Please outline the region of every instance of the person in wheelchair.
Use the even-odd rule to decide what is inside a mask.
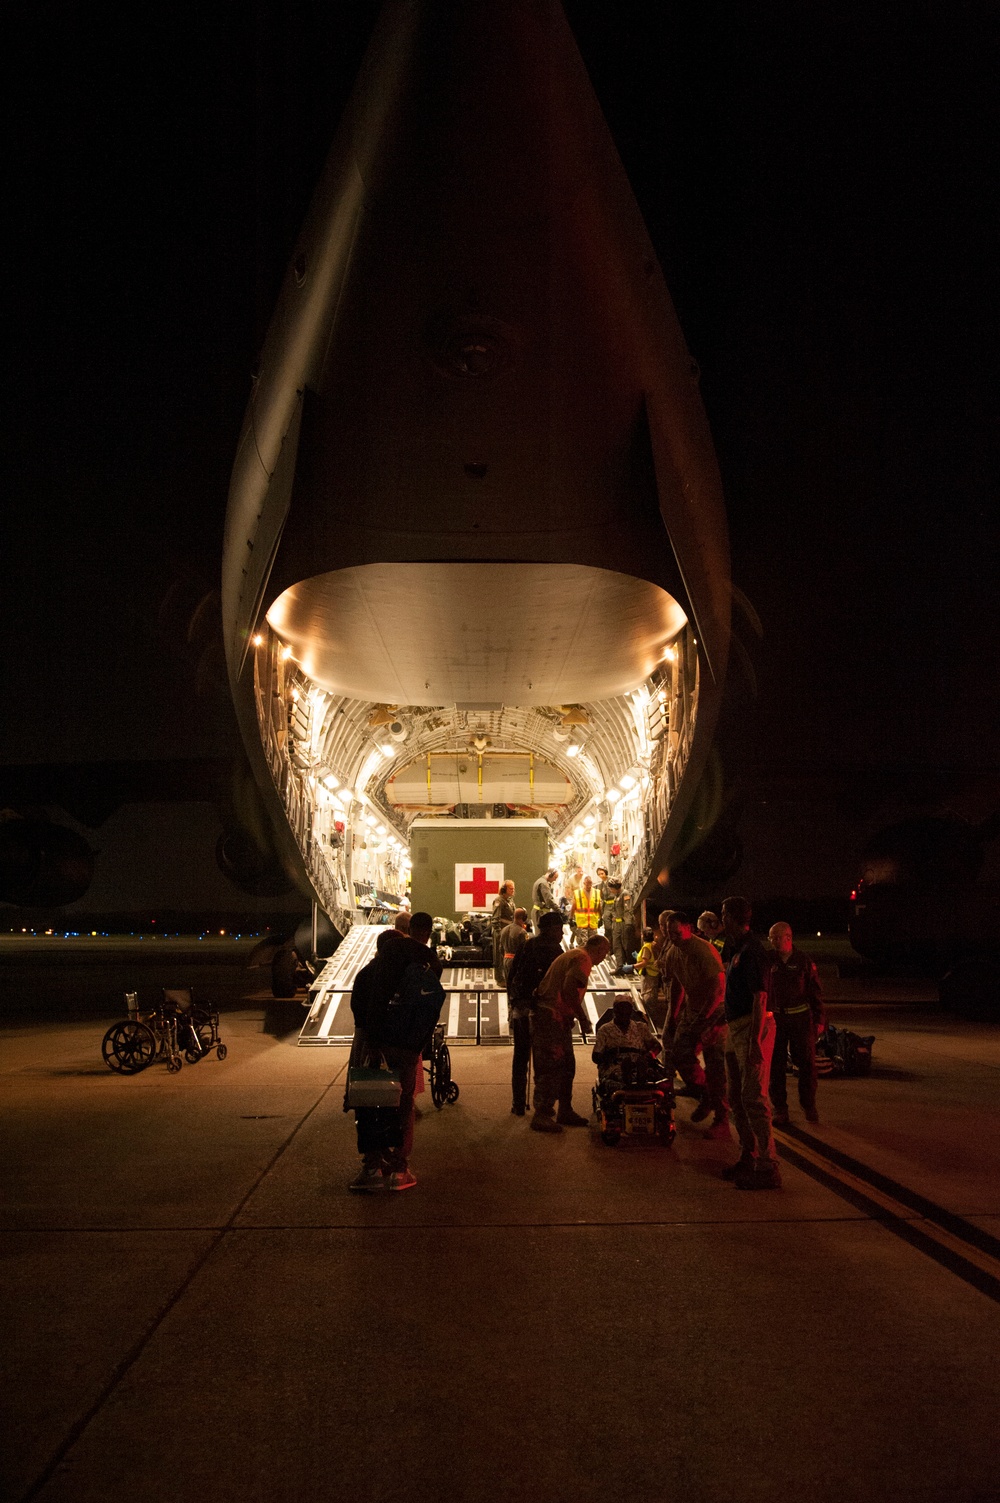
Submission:
[[[629,1083],[637,1083],[636,1077],[648,1072],[648,1065],[661,1051],[661,1046],[646,1017],[634,1008],[630,994],[624,993],[615,998],[611,1017],[598,1025],[592,1057],[598,1068],[598,1085],[621,1085],[625,1074],[634,1077]]]

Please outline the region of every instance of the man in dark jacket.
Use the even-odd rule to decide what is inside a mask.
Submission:
[[[379,939],[375,958],[356,975],[350,1004],[357,1029],[352,1057],[380,1055],[401,1080],[402,1092],[398,1108],[356,1108],[358,1148],[363,1158],[361,1171],[349,1187],[353,1191],[402,1190],[415,1186],[417,1182],[408,1165],[412,1149],[414,1116],[413,1101],[417,1072],[422,1066],[420,1052],[383,1045],[380,1036],[390,1001],[399,990],[407,968],[414,963],[429,967],[439,976],[442,968],[435,952],[428,947],[433,924],[431,915],[419,912],[411,916],[409,936],[388,929]]]
[[[531,1051],[530,1006],[537,987],[562,949],[563,918],[561,912],[546,911],[539,916],[539,934],[525,942],[511,963],[507,984],[509,1026],[513,1043],[512,1077],[513,1115],[524,1116],[526,1111],[528,1074]]]
[[[797,1070],[799,1100],[807,1122],[816,1124],[819,1120],[816,1105],[817,1078],[815,1045],[817,1033],[825,1027],[824,1009],[816,965],[806,954],[794,947],[792,928],[784,921],[771,926],[768,936],[773,953],[768,972],[768,995],[776,1026],[775,1043],[770,1072],[770,1096],[773,1108],[772,1119],[774,1125],[783,1126],[789,1123],[786,1058],[788,1051]]]

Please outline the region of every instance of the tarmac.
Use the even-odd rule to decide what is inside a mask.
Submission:
[[[949,1020],[924,1002],[881,996],[870,986],[867,1002],[835,1004],[833,1021],[876,1036],[872,1077],[820,1082],[821,1126],[806,1129],[792,1099],[793,1128],[779,1137],[785,1187],[777,1193],[740,1193],[718,1176],[736,1148],[703,1139],[680,1100],[676,1147],[605,1147],[591,1129],[537,1136],[509,1112],[509,1051],[495,1046],[453,1050],[460,1101],[437,1112],[423,1094],[412,1165],[420,1183],[406,1194],[352,1195],[345,1189],[357,1166],[352,1119],[342,1111],[345,1049],[301,1050],[257,995],[222,1016],[229,1057],[122,1078],[100,1061],[105,1018],[10,1021],[0,1034],[5,1197],[3,1202],[6,1498],[82,1503],[126,1495],[135,1503],[238,1499],[243,1503],[544,1499],[565,1503],[644,1497],[698,1503],[767,1503],[778,1498],[953,1503],[1000,1499],[994,1440],[1000,1327],[999,1029]],[[593,1067],[579,1048],[577,1105],[587,1111]]]

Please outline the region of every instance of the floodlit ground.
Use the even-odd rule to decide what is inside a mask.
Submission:
[[[436,1113],[425,1094],[413,1161],[419,1187],[405,1195],[349,1196],[345,1187],[356,1166],[352,1120],[342,1112],[344,1049],[304,1049],[267,1031],[262,1001],[223,1015],[229,1059],[120,1078],[100,1062],[104,1019],[14,1022],[0,1034],[5,1182],[4,1215],[6,1496],[83,1503],[125,1495],[135,1500],[238,1499],[243,1503],[524,1498],[583,1503],[617,1497],[743,1503],[789,1498],[951,1503],[1000,1497],[994,1443],[1000,1324],[1000,1242],[999,1030],[951,1022],[925,1005],[886,1007],[874,990],[868,1004],[834,1008],[834,1021],[877,1036],[873,1077],[821,1083],[821,1126],[783,1136],[785,1189],[776,1194],[741,1194],[718,1177],[734,1150],[701,1138],[682,1100],[676,1149],[604,1147],[589,1130],[542,1138],[510,1115],[505,1048],[455,1049],[459,1102]],[[580,1049],[578,1105],[586,1106],[591,1065]]]

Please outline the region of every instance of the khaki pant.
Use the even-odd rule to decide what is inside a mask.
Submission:
[[[726,1063],[725,1058],[727,1031],[721,1007],[707,1018],[702,1014],[689,1013],[686,1000],[680,1009],[671,1035],[669,1024],[664,1030],[664,1063],[669,1070],[671,1064],[689,1089],[704,1091],[717,1121],[726,1121],[729,1114],[726,1085]],[[704,1068],[698,1057],[700,1052],[703,1058]]]
[[[759,1032],[754,1029],[752,1013],[729,1022],[725,1058],[731,1112],[739,1137],[743,1159],[754,1162],[758,1170],[777,1168],[777,1160],[771,1125],[771,1111],[768,1096],[769,1076],[775,1036],[775,1022],[771,1012],[762,1016]]]
[[[534,1072],[534,1113],[541,1117],[552,1117],[557,1101],[561,1111],[567,1112],[572,1109],[572,1089],[575,1072],[575,1057],[573,1045],[573,1019],[564,1022],[556,1018],[549,1009],[539,1008],[531,1014],[530,1030],[532,1067]]]

